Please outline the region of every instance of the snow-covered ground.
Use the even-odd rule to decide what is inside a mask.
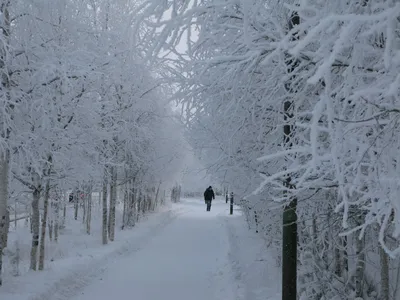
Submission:
[[[279,299],[280,273],[273,258],[269,256],[265,244],[261,238],[248,230],[240,210],[236,207],[232,216],[229,215],[229,205],[219,199],[214,201],[211,212],[206,212],[204,202],[200,199],[183,199],[181,203],[168,206],[151,215],[131,230],[118,232],[117,241],[104,247],[100,245],[77,249],[77,245],[70,252],[78,255],[55,260],[42,272],[29,272],[20,277],[10,278],[0,290],[0,299],[21,300],[67,300],[93,300],[110,299],[114,297],[141,300],[211,300],[215,299],[238,300]],[[72,245],[73,236],[69,236]]]

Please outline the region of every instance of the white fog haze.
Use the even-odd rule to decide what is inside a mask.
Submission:
[[[192,192],[198,195],[202,195],[206,188],[211,185],[214,185],[210,176],[204,166],[200,162],[194,155],[192,151],[187,154],[187,159],[185,160],[185,164],[182,173],[182,191],[186,193]]]

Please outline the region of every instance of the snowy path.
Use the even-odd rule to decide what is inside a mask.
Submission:
[[[170,300],[280,300],[280,271],[270,249],[259,235],[249,230],[239,208],[235,207],[233,216],[229,215],[229,205],[219,199],[213,202],[212,210],[206,213],[204,201],[200,199],[183,199],[181,203],[169,205],[146,217],[130,230],[118,231],[116,241],[105,246],[101,246],[101,225],[87,245],[79,243],[79,236],[69,235],[62,236],[61,240],[69,238],[78,239],[75,252],[67,247],[69,256],[47,263],[45,272],[29,272],[20,277],[8,278],[7,284],[0,288],[0,299],[13,300],[97,300],[105,299]],[[83,234],[84,240],[89,238]],[[74,221],[69,226],[76,225]]]
[[[228,205],[221,201],[214,201],[211,212],[206,212],[204,202],[200,200],[187,200],[181,204],[184,212],[164,228],[162,234],[157,235],[142,249],[109,265],[102,275],[95,279],[92,284],[80,292],[73,300],[111,299],[116,296],[122,299],[151,300],[190,300],[236,299],[234,278],[229,258],[230,246],[226,223],[222,217],[228,214]]]

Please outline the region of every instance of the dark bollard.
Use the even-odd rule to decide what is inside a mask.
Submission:
[[[234,214],[233,213],[233,203],[234,199],[233,196],[233,192],[231,192],[230,207],[230,215]]]

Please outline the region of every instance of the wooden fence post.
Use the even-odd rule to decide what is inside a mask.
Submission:
[[[230,207],[230,215],[234,214],[233,213],[233,207],[234,197],[233,192],[231,192]]]

